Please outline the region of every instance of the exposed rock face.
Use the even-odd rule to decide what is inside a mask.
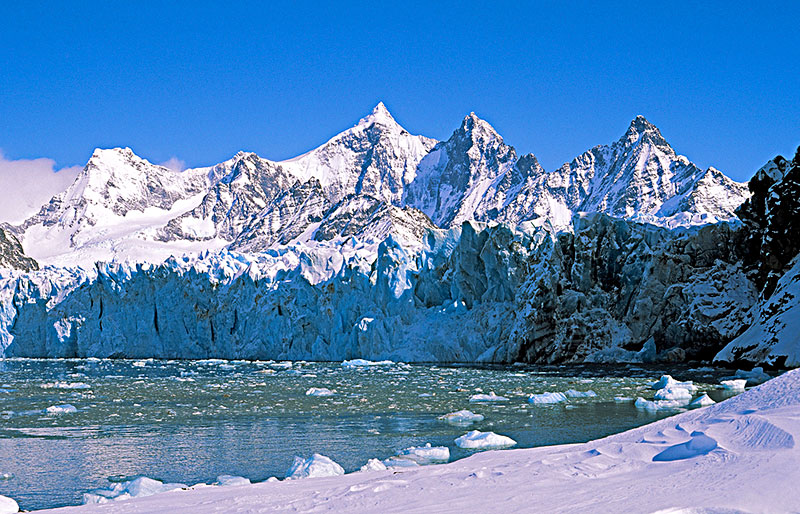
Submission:
[[[730,342],[715,358],[722,362],[735,362],[764,363],[777,366],[800,366],[800,240],[797,235],[800,228],[800,147],[791,162],[779,156],[766,164],[748,183],[753,196],[737,212],[744,225],[745,241],[743,245],[744,261],[751,270],[760,292],[759,300],[750,313],[754,323],[741,336]]]
[[[25,255],[21,245],[15,236],[0,228],[0,268],[7,268],[25,271],[33,271],[39,269],[38,263],[33,259]]]

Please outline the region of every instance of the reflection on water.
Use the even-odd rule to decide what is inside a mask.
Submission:
[[[371,458],[387,458],[405,447],[428,444],[449,446],[453,460],[472,453],[455,447],[452,440],[470,429],[489,430],[512,437],[523,447],[585,441],[638,426],[664,416],[638,410],[630,403],[615,403],[614,396],[653,396],[647,385],[667,371],[682,380],[693,380],[716,400],[725,398],[715,383],[729,372],[631,367],[483,367],[397,364],[350,369],[334,363],[205,361],[0,360],[0,475],[14,475],[0,482],[0,494],[15,498],[24,510],[81,503],[82,492],[140,474],[172,482],[194,483],[212,481],[221,474],[241,475],[255,481],[284,476],[295,455],[309,456],[315,452],[327,455],[351,472]],[[571,398],[567,403],[545,406],[529,405],[528,394],[569,389],[595,391],[596,398]],[[448,425],[436,417],[463,408],[485,415],[485,419],[468,427]],[[469,403],[470,395],[492,391],[510,400],[496,403]],[[57,415],[43,413],[47,406],[72,404],[78,412]],[[310,387],[325,387],[336,392],[332,397],[306,396]]]

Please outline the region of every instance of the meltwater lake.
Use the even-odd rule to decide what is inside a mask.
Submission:
[[[719,389],[719,379],[731,371],[706,368],[625,366],[455,366],[391,363],[352,367],[339,363],[288,362],[115,360],[81,359],[56,360],[0,359],[0,495],[12,497],[26,510],[81,504],[85,492],[139,476],[189,484],[214,482],[219,475],[239,475],[254,481],[284,477],[296,454],[307,458],[316,452],[328,456],[352,473],[372,458],[387,459],[405,448],[427,444],[449,447],[452,461],[475,453],[455,446],[454,439],[473,429],[491,431],[514,438],[522,448],[591,440],[642,425],[675,412],[647,412],[620,398],[654,397],[650,384],[666,372],[681,380],[694,380],[699,389],[718,401],[732,394]],[[597,396],[572,398],[553,405],[534,405],[527,401],[532,393],[592,390]],[[441,415],[466,408],[486,418],[471,425],[454,425],[438,419]],[[472,395],[493,392],[507,401],[469,402]],[[327,388],[334,393],[328,396],[306,395],[310,388]]]

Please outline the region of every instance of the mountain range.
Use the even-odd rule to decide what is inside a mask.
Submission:
[[[592,148],[554,171],[545,171],[533,154],[520,155],[486,122],[471,112],[445,142],[406,132],[381,103],[355,125],[310,152],[286,161],[272,161],[244,151],[215,166],[178,171],[146,161],[128,148],[97,149],[72,184],[21,224],[4,227],[18,238],[27,254],[43,264],[90,265],[99,260],[159,261],[181,253],[226,249],[252,253],[298,243],[357,240],[376,244],[390,236],[408,247],[420,247],[429,228],[454,228],[470,220],[515,226],[525,222],[551,226],[555,231],[571,230],[573,216],[580,212],[594,212],[671,228],[735,219],[734,210],[750,196],[746,184],[735,182],[713,167],[703,170],[674,151],[655,126],[638,115],[617,142]]]

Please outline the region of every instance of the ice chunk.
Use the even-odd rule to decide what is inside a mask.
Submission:
[[[318,477],[335,476],[344,474],[344,469],[338,464],[326,456],[314,453],[311,458],[305,459],[299,457],[295,457],[294,463],[287,472],[286,480],[291,480]]]
[[[710,405],[717,403],[709,397],[707,393],[704,393],[703,395],[693,400],[689,405],[691,407],[702,407]]]
[[[55,405],[47,407],[44,411],[45,414],[59,415],[64,414],[73,413],[77,412],[77,408],[70,404],[62,404],[60,405]]]
[[[630,397],[618,396],[614,396],[614,401],[618,403],[623,403],[630,402],[634,401],[634,399]]]
[[[595,397],[598,395],[594,391],[590,390],[584,391],[579,391],[572,389],[567,390],[563,393],[570,398],[578,398]]]
[[[98,503],[106,503],[110,501],[126,500],[132,498],[148,496],[178,489],[188,488],[187,484],[175,483],[166,483],[146,477],[139,477],[132,480],[116,483],[108,488],[95,489],[83,495],[83,504]]]
[[[735,379],[731,380],[722,380],[720,383],[724,389],[737,392],[741,392],[745,391],[745,388],[747,381],[746,379]]]
[[[493,432],[482,432],[474,430],[455,439],[455,443],[459,448],[470,449],[495,449],[511,447],[517,444],[514,440],[506,436],[500,435]]]
[[[567,400],[566,394],[559,392],[544,392],[546,393],[533,394],[528,398],[528,402],[534,404],[540,405],[541,404],[550,404],[559,403]]]
[[[229,486],[236,486],[247,485],[251,484],[251,481],[245,477],[229,475],[219,475],[216,481],[213,485],[226,487]]]
[[[508,401],[508,398],[502,396],[496,395],[493,391],[488,394],[475,394],[470,397],[469,401],[474,403],[477,402],[491,402]]]
[[[443,446],[438,446],[434,447],[429,442],[424,446],[407,448],[398,452],[396,459],[410,460],[420,465],[427,465],[437,463],[442,463],[447,462],[450,458],[450,452],[448,448]]]
[[[668,388],[681,388],[689,390],[691,392],[696,392],[696,386],[694,386],[692,381],[681,382],[674,379],[669,375],[663,375],[658,381],[651,384],[651,388],[656,390]]]
[[[332,390],[323,387],[319,388],[315,387],[310,387],[305,393],[306,396],[317,396],[319,397],[332,396],[335,394]]]
[[[674,410],[679,409],[687,405],[690,401],[686,400],[662,400],[652,401],[639,397],[634,404],[636,408],[649,411],[670,410]]]
[[[754,367],[751,371],[739,370],[736,371],[734,376],[730,377],[725,377],[724,380],[741,379],[745,379],[749,385],[758,385],[771,379],[772,377],[766,373],[764,371],[762,367]]]
[[[378,459],[373,458],[368,460],[366,464],[361,467],[359,471],[363,472],[378,471],[382,471],[388,469],[384,463]]]
[[[459,425],[464,424],[470,424],[474,422],[478,422],[484,420],[484,415],[474,413],[468,410],[461,410],[455,412],[449,413],[437,418],[451,424],[455,424]]]
[[[669,387],[658,390],[655,394],[654,397],[655,400],[691,400],[693,394],[687,389],[676,387]]]
[[[0,495],[0,514],[13,514],[19,512],[19,507],[16,501],[11,498],[4,496]]]
[[[387,360],[379,361],[371,361],[363,359],[344,360],[341,365],[346,368],[353,368],[375,366],[380,366],[391,365],[396,364],[392,361]]]
[[[699,431],[691,432],[691,439],[684,443],[674,445],[666,449],[654,456],[652,460],[656,462],[661,461],[669,461],[682,460],[704,455],[717,448],[717,441],[710,437]]]

